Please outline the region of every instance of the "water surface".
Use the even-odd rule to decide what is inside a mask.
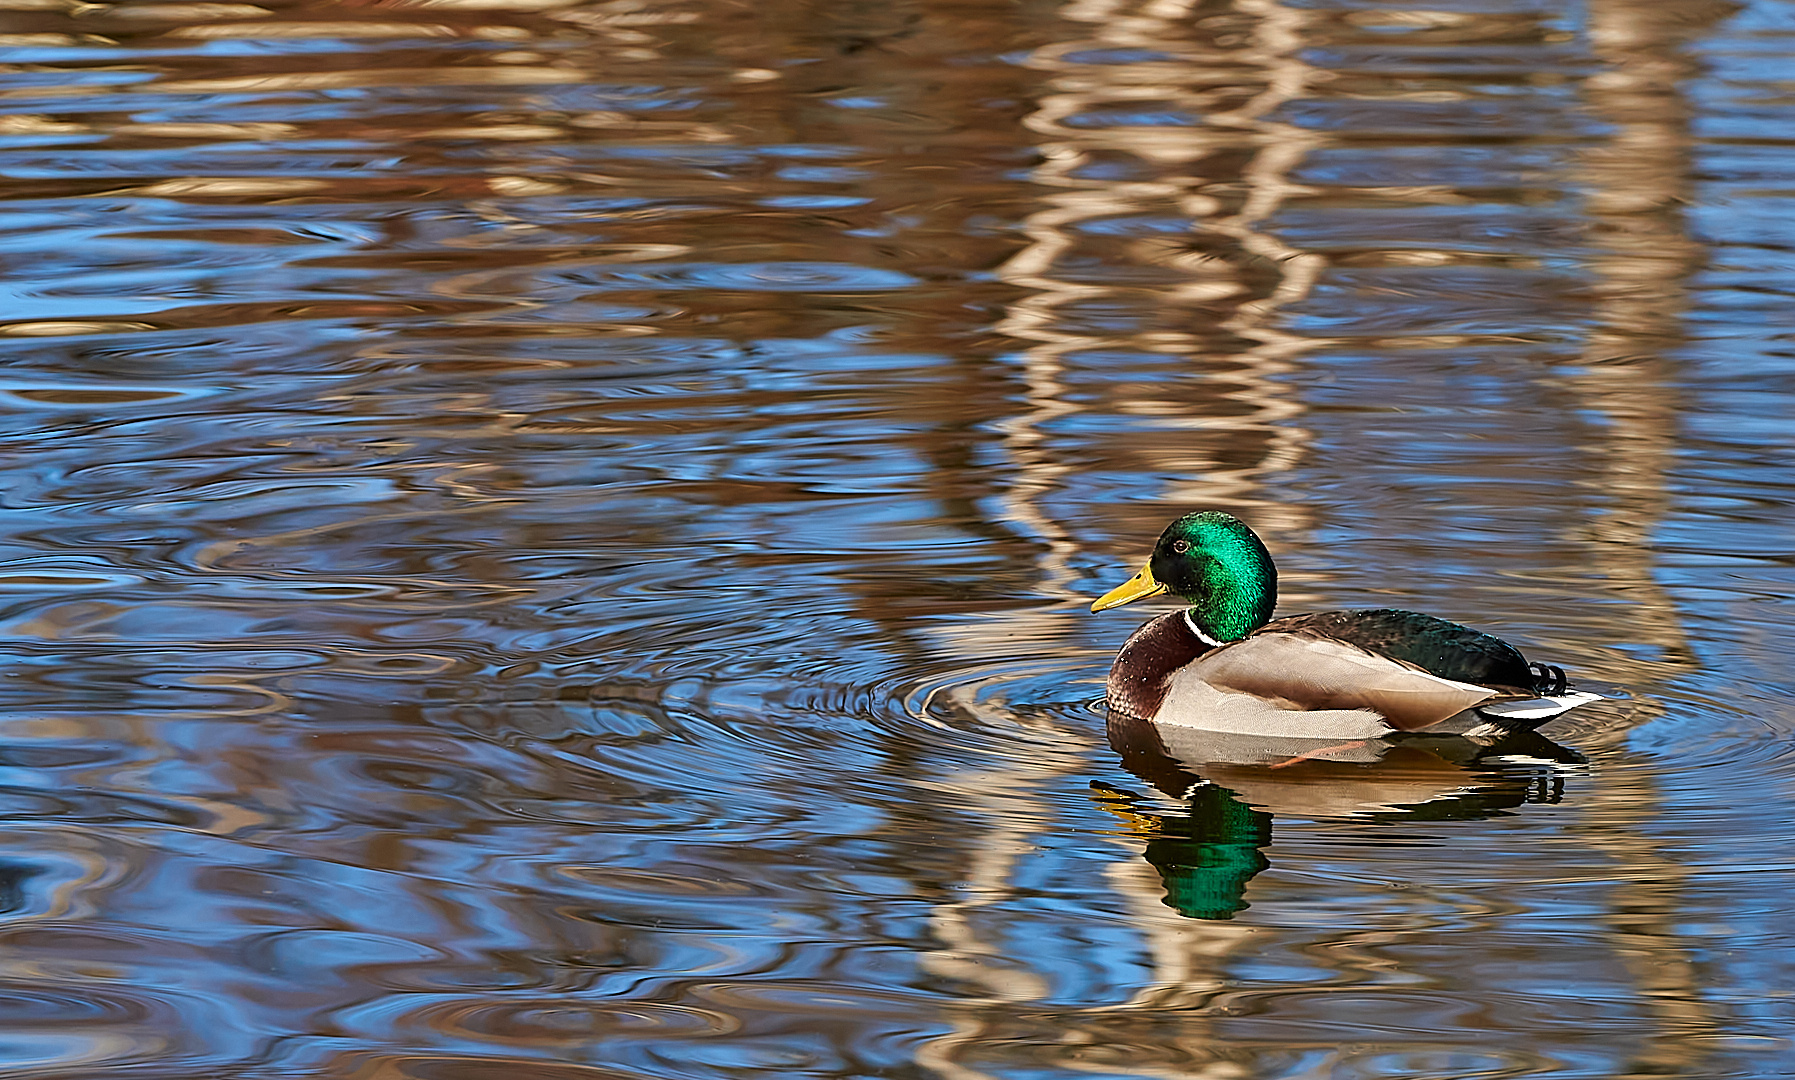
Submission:
[[[9,655],[0,684],[0,1065],[13,1077],[860,1078],[1778,1076],[1792,1070],[1793,659],[1795,106],[1787,93],[1795,20],[1781,3],[1434,0],[1420,8],[1339,2],[734,4],[713,0],[407,0],[377,4],[0,0],[0,390],[7,471],[0,613]],[[1106,735],[1101,677],[1139,613],[1084,610],[1136,565],[1168,518],[1204,506],[1250,519],[1280,562],[1284,610],[1401,605],[1478,625],[1616,694],[1511,747],[1433,741],[1299,768],[1169,762]]]

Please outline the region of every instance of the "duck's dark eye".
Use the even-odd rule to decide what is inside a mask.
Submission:
[[[1189,551],[1190,545],[1188,541],[1180,539],[1175,541],[1172,546],[1172,550],[1177,554],[1184,554]]]

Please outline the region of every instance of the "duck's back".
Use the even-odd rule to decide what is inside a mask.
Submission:
[[[1272,620],[1252,635],[1285,634],[1314,639],[1344,642],[1453,681],[1530,693],[1537,680],[1524,656],[1506,641],[1447,620],[1406,610],[1384,608],[1307,614]]]

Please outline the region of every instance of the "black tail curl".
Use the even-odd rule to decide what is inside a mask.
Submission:
[[[1543,696],[1555,696],[1563,693],[1567,687],[1567,681],[1563,669],[1556,666],[1534,662],[1529,664],[1529,671],[1535,677],[1534,692]]]

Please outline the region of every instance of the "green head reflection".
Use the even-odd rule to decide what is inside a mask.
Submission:
[[[1190,791],[1189,817],[1161,819],[1159,837],[1149,840],[1143,856],[1161,875],[1166,891],[1163,903],[1189,918],[1224,921],[1249,906],[1244,897],[1247,882],[1270,865],[1261,849],[1271,842],[1271,816],[1238,802],[1229,791],[1212,785],[1203,785]]]

